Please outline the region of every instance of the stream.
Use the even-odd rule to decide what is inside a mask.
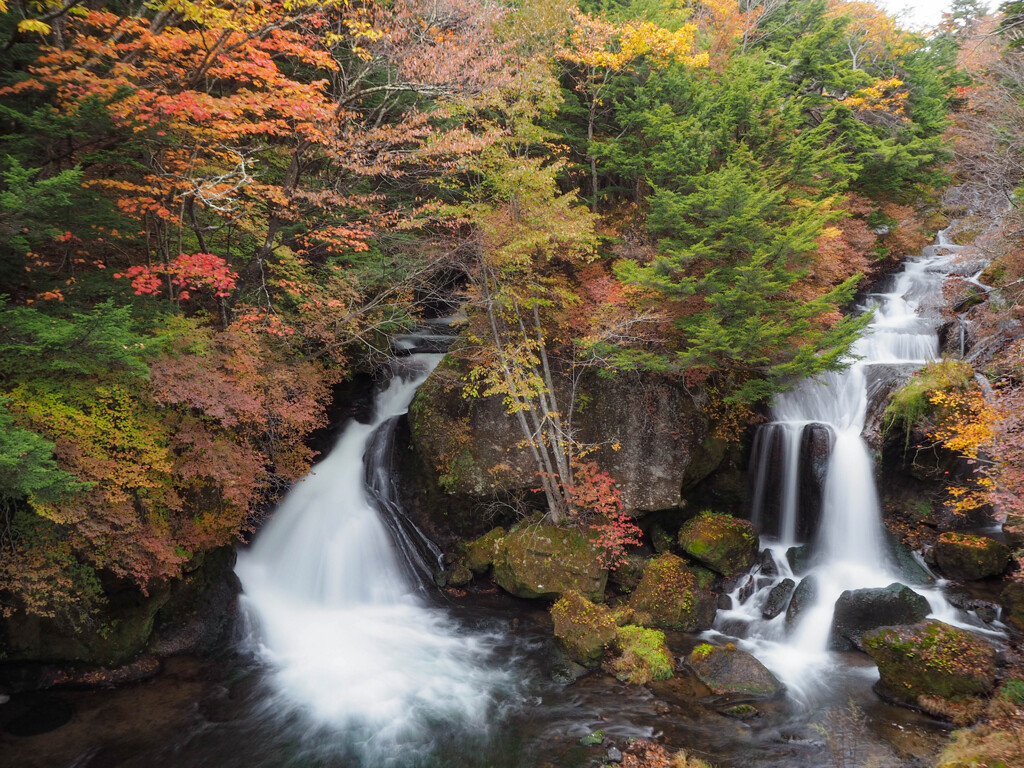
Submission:
[[[577,740],[598,729],[620,746],[630,737],[656,738],[723,768],[817,768],[828,764],[827,739],[838,728],[848,728],[877,766],[925,766],[948,736],[947,728],[929,717],[884,703],[870,690],[878,672],[864,654],[827,650],[832,604],[842,590],[886,585],[901,578],[899,567],[886,553],[871,455],[862,437],[875,368],[887,365],[908,372],[939,355],[935,323],[920,311],[936,305],[957,248],[941,239],[892,278],[891,290],[866,297],[876,317],[853,351],[858,358],[846,371],[806,382],[777,400],[771,422],[758,430],[752,456],[753,519],[761,526],[778,571],[742,596],[738,586],[730,610],[720,610],[714,629],[700,637],[668,632],[673,655],[684,656],[700,641],[735,642],[755,655],[787,685],[787,695],[758,705],[759,717],[741,722],[722,713],[740,700],[714,697],[688,673],[645,687],[628,686],[597,672],[568,685],[553,681],[551,672],[563,664],[553,641],[546,606],[513,598],[480,583],[460,597],[439,592],[428,580],[441,552],[407,520],[395,499],[387,463],[395,424],[442,355],[415,352],[401,359],[377,394],[369,422],[349,421],[330,452],[288,495],[252,545],[240,553],[236,570],[244,588],[236,649],[219,660],[173,657],[155,679],[112,690],[60,691],[26,695],[20,706],[42,713],[62,706],[74,712],[65,726],[31,736],[0,735],[4,766],[255,768],[314,766],[357,768],[509,768],[601,766],[606,748],[581,746]],[[819,598],[795,627],[787,629],[784,616],[762,620],[761,608],[776,583],[795,574],[784,553],[803,542],[813,542],[816,556],[809,567],[820,583]],[[820,524],[811,525],[799,493],[803,434],[812,425],[825,428],[830,448],[820,504]],[[975,618],[951,607],[938,586],[916,586],[941,620],[989,633]],[[838,715],[853,702],[867,721],[857,724]],[[778,478],[767,469],[769,450],[782,456]]]

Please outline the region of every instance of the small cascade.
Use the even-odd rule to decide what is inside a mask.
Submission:
[[[395,375],[376,397],[371,423],[350,422],[329,454],[289,493],[249,550],[240,553],[236,569],[243,586],[242,606],[252,628],[247,645],[268,667],[269,688],[265,706],[280,718],[308,722],[307,731],[325,730],[345,740],[339,752],[352,758],[348,765],[422,765],[438,742],[463,729],[486,735],[499,703],[514,686],[509,661],[492,659],[497,635],[461,628],[446,609],[432,606],[425,597],[424,580],[437,566],[440,552],[405,516],[394,495],[389,460],[396,419],[405,413],[415,392],[441,358],[441,354],[414,354],[397,362]]]
[[[854,345],[848,369],[802,381],[796,388],[779,396],[772,409],[772,421],[758,429],[751,448],[752,520],[761,532],[770,553],[771,568],[760,566],[732,592],[733,609],[719,611],[714,630],[737,638],[781,678],[795,695],[811,702],[816,686],[826,686],[836,664],[828,649],[834,604],[844,590],[879,587],[906,580],[891,553],[881,518],[872,457],[862,435],[880,366],[904,376],[940,356],[937,330],[943,283],[960,248],[950,243],[942,231],[936,245],[925,248],[920,258],[907,262],[903,270],[891,279],[891,290],[867,295],[863,311],[873,311],[873,321]],[[763,618],[770,591],[786,577],[796,582],[813,577],[813,597],[796,617]],[[963,626],[971,623],[950,606],[938,588],[918,589],[928,600],[936,618]],[[793,548],[808,543],[809,554]]]

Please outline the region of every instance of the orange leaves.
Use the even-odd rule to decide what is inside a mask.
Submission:
[[[166,265],[156,266],[134,266],[121,273],[115,273],[114,278],[130,278],[136,295],[154,295],[162,291],[164,277],[168,280],[169,287],[178,289],[177,298],[184,301],[190,299],[190,292],[196,290],[207,290],[219,298],[227,298],[235,287],[238,275],[231,270],[224,259],[212,254],[204,253],[180,255]]]

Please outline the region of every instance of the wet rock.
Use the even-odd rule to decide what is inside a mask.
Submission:
[[[552,681],[561,685],[570,685],[588,673],[588,669],[584,666],[565,657],[562,657],[554,662],[551,667],[549,674]]]
[[[722,714],[736,719],[747,720],[755,718],[760,715],[759,711],[753,706],[749,704],[739,704],[722,710]]]
[[[645,569],[639,585],[630,597],[629,604],[639,623],[685,631],[696,631],[710,628],[715,616],[717,602],[714,595],[698,587],[696,577],[681,558],[670,553],[666,553],[650,561]]]
[[[1014,626],[1024,632],[1024,582],[1015,580],[1009,582],[1000,594],[1000,602],[1004,609],[1003,614],[1003,621]]]
[[[596,665],[601,659],[605,650],[615,638],[619,629],[608,607],[595,604],[575,591],[569,591],[553,604],[550,613],[554,626],[554,634],[572,660],[584,665]]]
[[[995,648],[976,636],[943,623],[933,620],[917,624],[885,627],[869,631],[861,636],[862,647],[878,665],[880,676],[878,691],[886,698],[918,707],[920,697],[927,696],[947,699],[992,694],[995,681]]]
[[[603,742],[605,738],[605,732],[603,729],[599,729],[579,739],[578,742],[581,746],[600,746]]]
[[[719,594],[717,601],[717,608],[720,610],[733,610],[733,599],[727,594]]]
[[[739,590],[737,596],[740,603],[743,604],[747,602],[756,590],[756,582],[753,576],[747,576]]]
[[[779,615],[785,610],[796,587],[796,583],[793,579],[785,578],[769,592],[767,599],[762,611],[762,617],[767,620],[773,619]]]
[[[665,635],[660,631],[633,625],[627,625],[619,628],[615,640],[615,646],[620,654],[605,665],[606,670],[615,675],[619,680],[633,684],[643,685],[654,680],[666,680],[672,678],[675,666],[673,658],[665,642]]]
[[[607,570],[601,567],[597,553],[587,539],[577,532],[552,526],[539,525],[526,527],[502,537],[496,547],[493,566],[493,577],[496,583],[508,592],[521,598],[556,598],[572,589],[588,599],[597,602],[602,602],[607,579]]]
[[[613,746],[609,748],[606,754],[606,759],[611,763],[621,763],[623,760],[623,755],[620,750]]]
[[[818,589],[816,580],[814,576],[808,576],[801,580],[793,592],[789,605],[786,612],[786,620],[787,624],[791,624],[797,621],[804,610],[813,604],[817,596]]]
[[[779,570],[772,551],[768,549],[764,549],[761,553],[758,563],[758,570],[761,575],[768,577],[775,577],[779,575]]]
[[[690,653],[687,662],[699,679],[703,682],[716,694],[739,694],[761,697],[771,697],[783,691],[782,683],[759,661],[752,655],[736,648],[731,644],[724,647],[718,647],[707,644],[700,644]]]
[[[812,564],[812,550],[809,544],[802,545],[791,547],[786,551],[786,558],[794,574],[799,575],[807,572],[810,568]]]
[[[662,554],[671,550],[674,544],[674,538],[662,526],[655,524],[650,528],[649,535],[653,549],[658,554]]]
[[[473,572],[462,563],[457,563],[449,569],[447,576],[447,582],[448,586],[457,587],[462,587],[468,585],[473,579]]]
[[[923,620],[931,610],[928,601],[903,584],[893,583],[884,588],[872,588],[844,591],[836,601],[830,637],[830,647],[834,650],[851,650],[857,647],[864,632],[883,626],[914,624]]]
[[[815,537],[821,517],[823,490],[828,470],[834,437],[830,427],[816,423],[805,426],[801,434],[799,453],[799,465],[801,469],[798,482],[799,504],[796,533],[800,540],[811,540]]]
[[[722,514],[704,512],[685,523],[679,534],[679,545],[687,554],[723,576],[728,576],[748,570],[754,563],[760,548],[757,532],[749,521]]]
[[[935,556],[937,564],[944,574],[953,579],[976,580],[999,575],[1005,570],[1010,560],[1010,552],[1007,545],[987,537],[947,532],[940,536],[935,546]]]
[[[935,579],[916,559],[908,548],[890,531],[886,529],[884,535],[886,547],[899,572],[900,582],[914,586],[929,586],[934,585]]]
[[[466,567],[476,574],[485,574],[493,563],[497,550],[498,543],[507,533],[505,529],[498,526],[475,540],[464,545],[465,554],[463,560]]]

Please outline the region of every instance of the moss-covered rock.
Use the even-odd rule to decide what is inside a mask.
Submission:
[[[486,533],[475,540],[465,544],[463,562],[467,568],[477,574],[486,573],[493,563],[499,542],[507,533],[503,527],[497,527]]]
[[[508,592],[521,598],[555,598],[571,590],[575,590],[588,599],[597,602],[602,602],[607,579],[607,570],[600,565],[598,553],[587,538],[577,531],[548,525],[536,525],[507,534],[497,542],[493,563],[493,577],[496,583]]]
[[[864,633],[861,639],[862,647],[878,665],[880,676],[880,690],[887,698],[917,706],[921,696],[935,696],[950,699],[991,694],[994,688],[995,674],[995,651],[991,645],[972,634],[937,621],[929,621],[918,624],[886,627]]]
[[[615,638],[615,646],[620,654],[606,665],[608,671],[624,682],[641,685],[656,680],[665,680],[673,677],[674,661],[665,641],[664,632],[632,625],[620,627]]]
[[[699,588],[696,577],[681,558],[669,552],[649,561],[639,584],[630,597],[629,605],[637,622],[664,628],[688,631],[709,629],[716,613],[716,600],[712,594]]]
[[[830,634],[830,647],[834,650],[851,650],[857,646],[864,632],[883,626],[914,624],[923,620],[931,611],[928,601],[905,585],[894,583],[882,588],[869,588],[844,591],[836,602]]]
[[[684,552],[718,573],[729,576],[745,571],[753,565],[759,551],[759,537],[753,525],[748,521],[722,514],[704,512],[686,523],[680,530],[678,542]]]
[[[571,659],[583,665],[590,666],[597,664],[601,659],[605,650],[615,639],[619,628],[609,609],[602,605],[597,605],[571,589],[553,604],[550,613],[554,626],[554,633]]]
[[[447,586],[454,587],[462,587],[468,585],[473,579],[473,572],[462,562],[457,562],[449,568],[447,575]]]
[[[999,575],[1005,570],[1010,560],[1010,551],[1006,545],[987,537],[950,532],[946,532],[939,537],[934,550],[936,563],[946,576],[954,579],[975,580]]]
[[[1024,582],[1015,580],[1009,582],[1000,595],[1000,602],[1004,609],[1003,619],[1024,632]]]
[[[688,664],[700,680],[706,684],[714,694],[742,694],[751,696],[770,697],[780,693],[783,689],[781,682],[758,660],[752,655],[729,644],[723,647],[702,644],[694,648],[687,659]]]
[[[622,593],[631,593],[639,584],[649,559],[640,555],[630,554],[613,570],[609,574],[609,579]]]

